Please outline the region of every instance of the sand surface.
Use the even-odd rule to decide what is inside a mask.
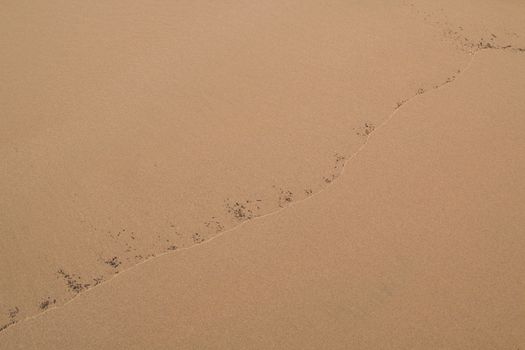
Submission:
[[[0,205],[0,349],[252,349],[365,349],[518,349],[525,346],[525,180],[525,4],[511,0],[466,2],[391,1],[317,2],[312,1],[144,2],[132,5],[110,1],[93,4],[76,2],[8,3],[0,15],[1,39],[10,48],[1,52]]]

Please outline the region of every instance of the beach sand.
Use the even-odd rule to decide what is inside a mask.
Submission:
[[[525,236],[525,184],[522,178],[525,171],[525,6],[517,1],[447,2],[407,1],[333,2],[213,2],[61,3],[52,1],[40,4],[13,2],[1,13],[2,39],[10,49],[0,53],[3,109],[0,132],[1,185],[0,216],[0,349],[197,349],[321,349],[376,348],[517,349],[525,346]]]

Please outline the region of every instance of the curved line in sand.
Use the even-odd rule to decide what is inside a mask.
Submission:
[[[417,93],[403,102],[402,104],[395,108],[393,112],[380,124],[376,127],[374,131],[367,135],[365,140],[358,149],[344,160],[340,173],[331,182],[318,191],[300,200],[293,202],[286,206],[277,209],[268,213],[248,219],[229,229],[218,233],[203,242],[174,250],[163,252],[135,264],[128,268],[113,275],[108,279],[77,294],[63,304],[50,307],[44,311],[7,325],[0,333],[16,326],[24,322],[41,317],[48,312],[59,309],[73,302],[77,297],[111,281],[124,273],[141,265],[152,261],[169,254],[174,254],[177,252],[196,248],[233,231],[238,230],[248,223],[252,221],[265,218],[276,214],[293,206],[309,200],[325,191],[329,187],[335,183],[344,173],[348,163],[358,155],[365,148],[373,134],[379,129],[389,123],[401,108],[413,100],[432,91],[438,90],[451,83],[457,80],[459,76],[466,72],[471,66],[474,59],[479,52],[490,49],[503,50],[508,49],[505,47],[481,47],[470,53],[471,57],[467,63],[454,78],[450,79],[434,88],[425,91],[421,93]],[[513,48],[511,51],[521,52],[525,50]]]

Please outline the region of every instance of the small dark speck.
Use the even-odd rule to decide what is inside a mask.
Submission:
[[[92,280],[94,281],[93,285],[96,286],[101,283],[103,282],[103,277],[101,276],[99,277],[97,277]]]
[[[206,240],[198,233],[194,233],[192,236],[193,241],[198,244],[203,242]]]
[[[117,268],[120,264],[121,266],[121,261],[115,256],[105,261],[105,263],[113,267],[113,268]]]
[[[14,308],[9,310],[8,313],[8,315],[10,319],[14,319],[18,314],[20,310],[19,307],[15,306]]]
[[[50,305],[52,305],[56,303],[56,299],[52,299],[48,298],[40,302],[39,307],[41,310],[45,310],[49,308]]]

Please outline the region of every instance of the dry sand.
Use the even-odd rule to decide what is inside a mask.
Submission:
[[[525,346],[525,214],[525,85],[525,5],[511,0],[472,2],[380,1],[322,4],[318,2],[144,2],[139,5],[116,3],[8,3],[0,16],[6,50],[0,53],[3,107],[0,134],[0,236],[0,349],[61,349],[272,348],[515,349]]]

